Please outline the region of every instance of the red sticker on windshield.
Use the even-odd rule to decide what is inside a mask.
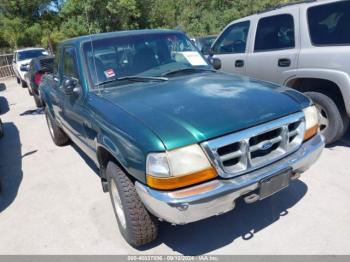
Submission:
[[[107,78],[114,77],[115,75],[114,70],[112,69],[106,69],[108,70],[104,71],[104,73]]]

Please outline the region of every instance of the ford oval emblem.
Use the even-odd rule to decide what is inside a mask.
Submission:
[[[263,144],[262,144],[261,148],[262,150],[266,150],[270,149],[273,145],[272,142],[269,141],[267,142]]]

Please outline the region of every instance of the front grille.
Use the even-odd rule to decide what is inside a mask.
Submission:
[[[289,116],[229,135],[205,142],[201,144],[209,158],[217,169],[219,175],[226,178],[240,175],[261,167],[278,160],[298,149],[302,143],[305,130],[305,125],[304,114],[300,112]]]

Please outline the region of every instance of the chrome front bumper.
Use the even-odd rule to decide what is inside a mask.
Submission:
[[[319,134],[314,137],[302,145],[299,150],[288,156],[272,164],[249,173],[230,179],[218,179],[188,188],[172,191],[164,191],[156,190],[138,182],[135,185],[138,193],[142,201],[148,210],[159,219],[167,221],[173,224],[185,224],[207,218],[213,216],[222,214],[231,210],[235,207],[235,200],[241,196],[249,193],[259,188],[261,180],[272,176],[288,168],[292,168],[294,174],[301,174],[311,166],[319,157],[324,147],[324,138]]]

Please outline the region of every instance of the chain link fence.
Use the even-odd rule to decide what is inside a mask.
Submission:
[[[11,77],[14,77],[15,75],[14,71],[12,66],[13,54],[1,54],[0,57],[0,79]]]

